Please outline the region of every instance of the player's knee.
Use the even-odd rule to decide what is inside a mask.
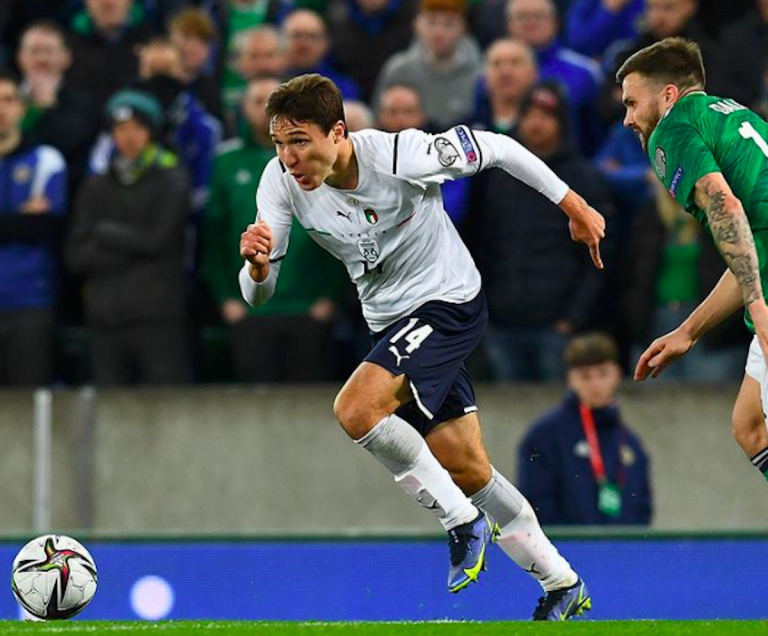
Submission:
[[[339,423],[351,438],[356,440],[361,438],[371,430],[376,423],[372,418],[369,408],[358,400],[351,399],[347,392],[342,389],[336,397],[334,404],[334,413]]]
[[[734,413],[732,420],[732,433],[734,438],[745,451],[750,453],[756,445],[760,445],[765,425],[762,416],[757,418],[757,414],[753,415],[741,414]]]

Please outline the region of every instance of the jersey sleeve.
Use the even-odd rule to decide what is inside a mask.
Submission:
[[[654,140],[654,147],[651,151],[651,159],[654,171],[676,201],[686,209],[694,205],[693,196],[696,182],[708,174],[721,171],[712,151],[699,131],[693,126],[686,124],[675,124],[664,128],[658,138]]]
[[[269,262],[275,263],[283,259],[287,252],[293,216],[289,194],[282,179],[283,169],[278,159],[274,157],[265,169],[259,184],[256,195],[257,220],[262,219],[268,224],[272,232],[273,244]]]
[[[555,203],[559,203],[566,195],[568,187],[543,161],[510,137],[485,131],[474,131],[464,126],[457,126],[447,131],[434,135],[412,129],[399,133],[394,139],[393,166],[395,174],[422,185],[439,184],[462,177],[473,175],[484,169],[494,167],[500,168],[541,193]]]
[[[447,131],[437,134],[431,134],[415,129],[408,129],[393,135],[392,164],[393,175],[424,186],[442,183],[475,174],[482,169],[482,153],[472,131],[464,126],[457,126]]]

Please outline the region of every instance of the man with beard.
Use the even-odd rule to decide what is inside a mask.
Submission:
[[[635,370],[635,380],[656,377],[672,362],[689,351],[705,333],[743,306],[747,326],[755,334],[748,356],[744,378],[733,412],[734,437],[759,471],[768,479],[768,434],[764,415],[768,398],[768,371],[765,360],[768,353],[768,309],[764,296],[768,273],[768,157],[768,124],[756,114],[733,100],[708,95],[704,92],[705,74],[700,49],[696,43],[679,38],[668,38],[636,53],[619,69],[616,78],[622,85],[622,99],[626,109],[624,124],[636,132],[647,150],[657,176],[675,199],[708,230],[729,267],[712,292],[677,329],[654,341],[640,357]]]

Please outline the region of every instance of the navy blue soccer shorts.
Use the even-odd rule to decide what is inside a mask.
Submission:
[[[437,301],[428,302],[381,332],[372,333],[373,348],[365,359],[386,369],[397,376],[403,374],[407,376],[415,400],[397,410],[397,414],[411,424],[424,436],[439,424],[477,410],[474,390],[464,362],[482,339],[488,320],[488,309],[485,295],[482,289],[472,301],[459,304]]]

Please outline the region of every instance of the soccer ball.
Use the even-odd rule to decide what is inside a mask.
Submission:
[[[13,563],[11,584],[13,593],[22,608],[34,617],[43,620],[68,619],[82,611],[93,598],[97,587],[97,572],[95,562],[87,550],[77,541],[65,535],[44,535],[30,541],[20,550]]]

